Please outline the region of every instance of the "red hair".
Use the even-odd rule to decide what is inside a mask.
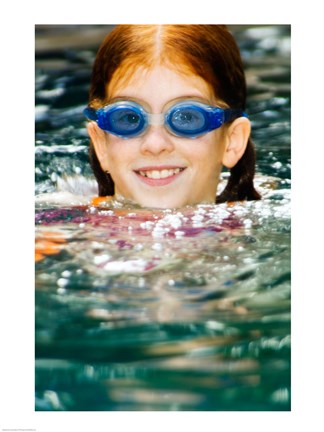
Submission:
[[[108,91],[109,85],[112,81],[128,80],[136,67],[141,66],[149,69],[158,64],[167,66],[175,69],[181,73],[190,73],[200,76],[212,87],[216,98],[231,108],[245,109],[246,101],[246,84],[243,66],[239,49],[234,38],[225,26],[221,25],[118,25],[105,38],[97,54],[93,69],[90,91],[90,106],[103,106],[109,97]],[[240,161],[231,170],[231,175],[228,183],[221,195],[217,197],[217,202],[232,201],[246,199],[259,199],[260,195],[254,190],[253,181],[255,169],[255,156],[254,147],[250,139],[246,150]],[[102,171],[94,150],[91,143],[90,150],[90,161],[99,185],[99,196],[114,195],[114,185],[111,177]]]

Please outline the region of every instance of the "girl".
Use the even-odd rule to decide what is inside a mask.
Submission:
[[[234,39],[225,26],[217,25],[119,25],[104,40],[99,50],[94,64],[90,92],[90,103],[84,114],[89,118],[88,131],[91,139],[90,150],[90,162],[99,186],[99,196],[121,196],[145,207],[171,208],[202,203],[219,203],[227,201],[261,199],[253,184],[255,169],[255,152],[250,137],[251,125],[244,112],[246,101],[246,84],[240,52]],[[216,193],[222,166],[230,168],[230,176],[224,191],[216,198]]]

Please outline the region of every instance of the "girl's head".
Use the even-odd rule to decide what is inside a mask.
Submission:
[[[156,120],[142,134],[126,139],[104,131],[94,122],[89,123],[88,128],[91,139],[90,160],[99,185],[99,196],[112,195],[116,192],[144,206],[157,207],[175,207],[202,202],[214,202],[221,168],[224,164],[232,171],[225,191],[217,198],[217,202],[246,199],[258,199],[260,195],[254,190],[253,183],[255,158],[253,146],[250,140],[250,121],[239,113],[220,127],[193,138],[179,136],[163,126],[158,115],[182,102],[242,111],[246,108],[246,84],[240,53],[235,41],[225,26],[207,25],[122,25],[116,27],[105,39],[98,52],[94,66],[90,91],[90,106],[96,109],[121,101],[138,105]]]

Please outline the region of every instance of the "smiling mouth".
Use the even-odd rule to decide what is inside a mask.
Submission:
[[[186,168],[182,168],[178,167],[179,168],[169,169],[163,169],[159,170],[155,169],[149,170],[139,170],[135,172],[142,177],[154,180],[157,180],[169,178],[174,176],[178,174],[184,170]]]

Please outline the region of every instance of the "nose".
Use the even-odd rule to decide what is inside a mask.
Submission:
[[[171,153],[174,149],[174,145],[172,137],[167,131],[163,125],[154,126],[152,125],[148,127],[148,128],[145,134],[141,138],[141,152],[144,154],[160,155],[161,153],[166,152]]]

